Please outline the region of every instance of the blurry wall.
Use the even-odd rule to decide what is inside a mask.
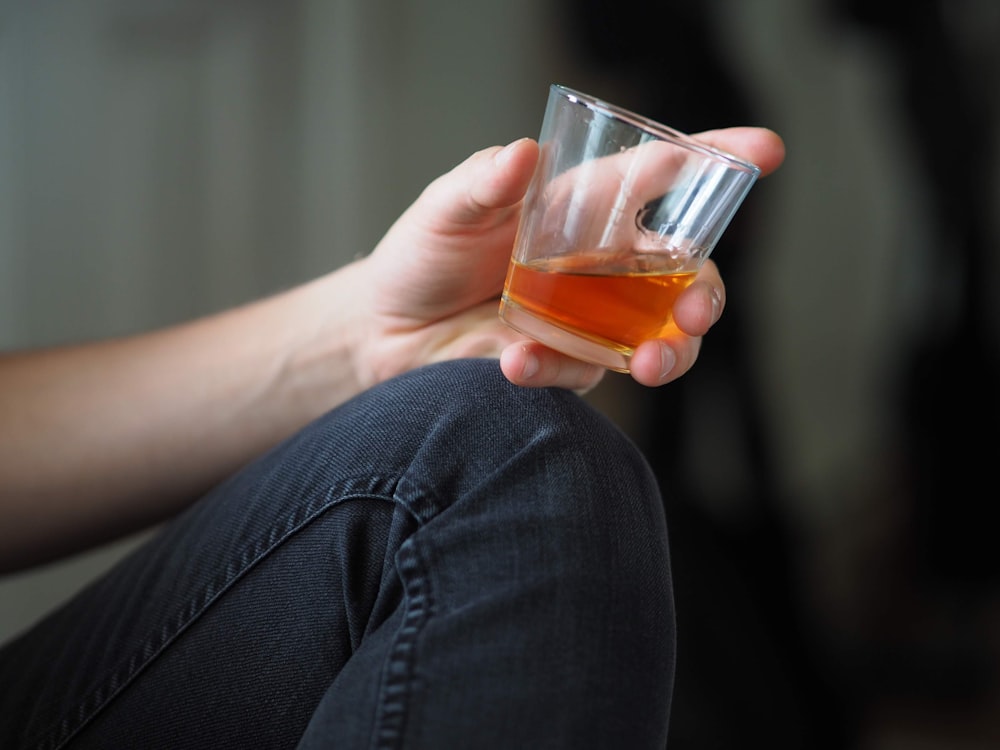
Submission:
[[[368,250],[429,181],[478,149],[537,132],[549,81],[561,77],[560,48],[547,37],[549,7],[533,1],[451,3],[426,0],[405,3],[313,0],[277,3],[254,0],[89,0],[70,3],[0,1],[0,347],[37,346],[143,330],[235,304],[323,273]],[[0,639],[8,637],[74,590],[122,552],[120,545],[60,565],[0,580]]]
[[[1000,90],[1000,6],[990,0],[855,3],[835,0],[716,0],[706,3],[639,3],[628,6],[591,0],[445,2],[112,0],[10,2],[0,2],[0,347],[38,345],[145,329],[230,305],[309,278],[367,251],[427,182],[478,148],[536,134],[549,82],[562,82],[686,127],[736,124],[711,118],[732,94],[705,78],[706,55],[680,53],[696,15],[753,123],[773,127],[787,139],[788,162],[754,190],[715,256],[730,287],[729,309],[692,374],[655,396],[614,375],[590,396],[642,443],[673,495],[668,499],[678,584],[681,649],[675,729],[679,747],[733,747],[726,732],[768,736],[772,747],[980,747],[1000,738],[995,717],[1000,607],[982,495],[972,492],[970,478],[987,482],[995,428],[996,295],[980,294],[975,339],[947,349],[925,349],[970,327],[961,310],[969,291],[968,227],[976,227],[976,284],[988,291],[997,280],[1000,203],[997,191]],[[114,560],[133,540],[48,568],[0,580],[0,641],[24,627]],[[938,414],[949,402],[987,433],[983,442]],[[924,32],[927,70],[916,68],[903,43]],[[916,399],[913,383],[929,366],[940,387]],[[974,214],[961,212],[972,187],[984,202]],[[673,8],[667,21],[642,20],[659,5]],[[955,482],[927,474],[938,457]],[[577,20],[596,19],[597,37],[586,37]],[[866,17],[859,9],[881,9],[888,21]],[[942,569],[947,553],[964,564]],[[927,528],[948,529],[943,544]],[[704,651],[686,650],[700,636]]]
[[[293,2],[277,4],[251,0],[201,3],[190,0],[89,0],[80,3],[6,2],[1,19],[0,75],[3,188],[3,345],[37,344],[141,329],[246,299],[321,272],[367,250],[424,183],[473,149],[532,129],[549,68],[539,41],[544,7],[521,0],[498,9],[485,1],[451,8],[436,2]]]

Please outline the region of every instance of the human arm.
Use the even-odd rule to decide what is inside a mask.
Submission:
[[[346,363],[358,331],[347,301],[357,275],[355,267],[349,267],[278,295],[191,322],[131,337],[0,355],[0,571],[37,563],[103,542],[163,520],[253,456],[359,389]],[[324,318],[318,314],[335,300],[346,306],[345,314]]]
[[[122,339],[0,355],[0,571],[31,565],[115,538],[167,518],[235,469],[323,412],[380,381],[423,364],[461,356],[499,357],[504,374],[515,383],[531,386],[553,385],[582,390],[596,385],[604,372],[528,341],[498,321],[497,307],[523,196],[537,159],[537,143],[525,138],[507,147],[481,150],[430,185],[389,231],[371,254],[311,282],[266,299],[174,327]],[[701,338],[722,311],[725,288],[711,261],[677,304],[677,337],[643,345],[635,355],[633,377],[648,385],[660,385],[680,376],[695,362]],[[722,130],[713,143],[757,162],[766,173],[777,167],[783,152],[780,139],[766,130]]]

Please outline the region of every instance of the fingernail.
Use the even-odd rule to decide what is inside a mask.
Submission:
[[[665,344],[660,344],[660,380],[664,379],[670,374],[676,363],[676,356],[672,349]]]
[[[506,162],[517,147],[525,138],[519,138],[507,145],[496,154],[495,159],[495,163],[501,166]]]
[[[716,323],[719,319],[721,315],[721,309],[722,303],[721,294],[718,289],[712,286],[711,291],[712,317],[712,324]]]
[[[522,377],[529,379],[533,377],[540,369],[540,364],[538,358],[532,354],[525,346],[522,350],[524,353],[524,363],[522,369]]]

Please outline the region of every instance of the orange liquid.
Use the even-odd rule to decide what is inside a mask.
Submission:
[[[542,258],[525,264],[513,261],[508,272],[504,293],[505,300],[559,327],[617,348],[634,349],[643,341],[663,335],[672,322],[672,308],[677,297],[694,279],[696,272],[669,272],[662,269],[667,261],[652,255],[628,257],[592,253],[565,257]]]

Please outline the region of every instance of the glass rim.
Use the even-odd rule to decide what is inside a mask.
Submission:
[[[571,102],[580,104],[598,113],[619,119],[657,136],[725,162],[736,169],[758,175],[762,171],[759,166],[716,147],[709,145],[686,133],[619,106],[561,84],[552,83],[550,88],[565,97]]]

